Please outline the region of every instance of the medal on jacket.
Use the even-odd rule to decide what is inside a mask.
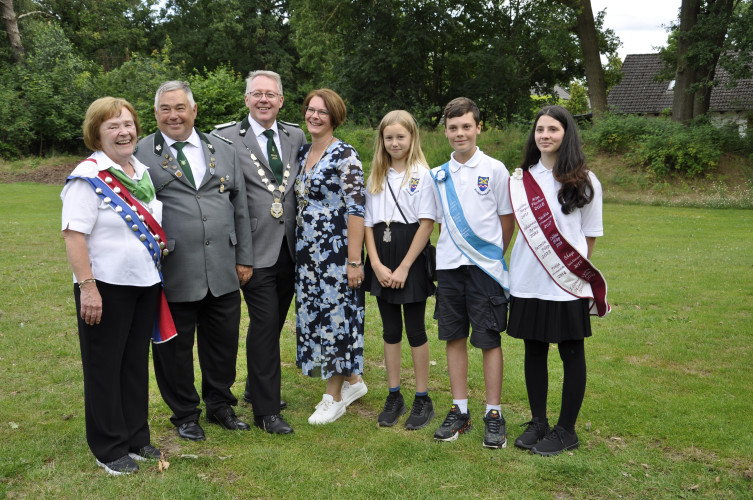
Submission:
[[[274,218],[279,219],[284,214],[284,210],[282,200],[284,196],[284,192],[288,183],[291,168],[289,162],[283,176],[283,180],[282,185],[275,187],[267,177],[266,173],[255,154],[249,150],[250,156],[252,160],[257,168],[257,172],[262,182],[270,193],[272,194],[274,200],[270,207],[270,213]]]

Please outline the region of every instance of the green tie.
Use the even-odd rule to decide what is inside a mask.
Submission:
[[[178,152],[177,159],[185,176],[192,186],[196,187],[191,168],[189,163],[183,151],[183,149],[188,142],[175,142],[173,145]]]
[[[267,153],[269,165],[276,178],[278,184],[282,183],[283,164],[282,162],[274,141],[274,131],[270,130],[266,130],[262,133],[267,137]]]

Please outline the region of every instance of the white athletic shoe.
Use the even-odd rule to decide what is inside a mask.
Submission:
[[[322,400],[317,404],[315,412],[308,419],[309,424],[316,425],[321,425],[333,422],[346,413],[346,406],[343,399],[339,402],[335,402],[332,396],[324,393]]]
[[[365,383],[362,378],[360,381],[356,383],[351,385],[347,380],[343,382],[343,385],[341,391],[341,398],[344,403],[346,407],[358,399],[367,394],[368,390]]]

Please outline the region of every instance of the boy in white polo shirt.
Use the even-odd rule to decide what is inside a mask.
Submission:
[[[500,333],[506,329],[508,280],[504,254],[514,230],[514,218],[509,196],[508,171],[502,163],[484,154],[475,144],[481,129],[479,109],[472,100],[462,97],[451,101],[444,109],[445,134],[454,150],[449,162],[432,170],[437,205],[443,208],[440,216],[441,230],[437,246],[438,291],[435,317],[438,321],[439,339],[446,341],[446,351],[453,403],[445,420],[433,436],[438,441],[455,441],[460,434],[471,430],[467,383],[468,365],[467,340],[470,334],[471,345],[482,350],[486,393],[485,432],[483,446],[491,448],[504,448],[506,444],[505,421],[501,413],[501,392],[503,365]]]

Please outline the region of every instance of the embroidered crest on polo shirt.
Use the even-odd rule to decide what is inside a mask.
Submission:
[[[417,191],[417,190],[419,183],[419,179],[417,178],[411,178],[409,182],[409,194],[414,195]]]
[[[478,176],[476,192],[481,195],[487,195],[489,192],[489,176]]]

